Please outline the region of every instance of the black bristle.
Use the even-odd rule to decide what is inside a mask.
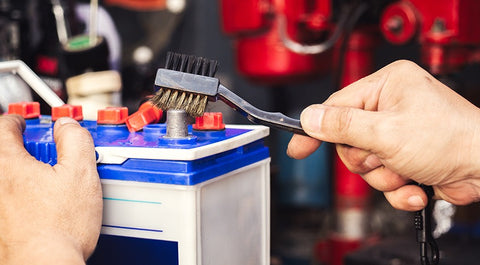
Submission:
[[[181,58],[179,54],[175,54],[174,58],[173,67],[172,65],[172,70],[179,71],[179,70],[181,63]]]
[[[178,71],[184,72],[188,72],[187,70],[187,66],[189,57],[188,55],[182,54],[180,57],[180,62],[179,66]]]
[[[188,73],[193,73],[194,66],[195,62],[195,59],[196,57],[192,55],[190,55],[188,59],[188,61],[186,71]]]
[[[165,69],[172,69],[173,59],[174,53],[172,52],[167,52],[166,58]]]
[[[209,71],[208,76],[213,77],[215,74],[218,68],[218,62],[214,60],[211,60],[210,63]]]
[[[202,74],[200,75],[207,76],[209,67],[209,60],[205,58],[201,58],[202,62],[201,73]]]
[[[200,74],[201,69],[202,65],[202,60],[201,62],[200,58],[195,58],[194,68],[192,73],[195,74]]]

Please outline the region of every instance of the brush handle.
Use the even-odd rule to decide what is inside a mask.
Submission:
[[[261,110],[255,107],[237,95],[220,84],[218,88],[218,97],[228,105],[248,118],[251,122],[268,126],[292,132],[296,134],[307,135],[304,131],[301,126],[300,120],[291,118],[281,113],[277,112],[269,112]]]

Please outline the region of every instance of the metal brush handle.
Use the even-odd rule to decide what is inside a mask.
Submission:
[[[292,132],[296,134],[307,135],[301,127],[300,120],[291,118],[281,113],[277,112],[269,112],[261,110],[255,107],[243,99],[220,84],[218,88],[217,94],[219,98],[231,107],[242,114],[248,118],[251,122],[261,124]]]

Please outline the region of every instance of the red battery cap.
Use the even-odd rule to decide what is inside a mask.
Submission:
[[[126,119],[128,116],[128,108],[126,107],[106,107],[108,108],[98,110],[97,117],[97,124],[110,124],[115,125],[120,124],[124,124]]]
[[[147,101],[140,106],[139,110],[126,118],[125,122],[129,131],[134,132],[141,130],[145,126],[149,124],[156,123],[162,118],[163,112],[162,110],[156,107],[149,101]]]
[[[15,103],[10,103],[8,107],[8,114],[16,114],[20,115],[25,119],[29,119],[38,118],[40,115],[40,104],[37,102],[19,102]]]
[[[223,122],[223,114],[220,112],[210,112],[208,113],[204,113],[204,115],[199,117],[196,117],[196,123],[192,125],[193,129],[198,130],[221,130],[225,129],[225,125]]]
[[[74,105],[64,104],[64,105],[56,107],[52,107],[52,114],[51,112],[52,121],[55,121],[62,117],[69,117],[79,121],[83,120],[83,116],[82,107],[81,105]]]

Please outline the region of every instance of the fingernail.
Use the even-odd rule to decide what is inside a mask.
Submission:
[[[308,107],[304,109],[301,115],[301,121],[303,129],[309,131],[319,131],[321,128],[321,124],[323,119],[324,113],[324,109],[322,106],[318,105],[314,105]]]
[[[58,123],[61,125],[70,124],[77,124],[79,123],[75,120],[71,118],[67,117],[62,117],[60,118],[55,122]]]
[[[417,195],[416,195],[409,197],[407,201],[410,206],[417,207],[424,207],[425,205],[425,203],[421,197]]]

